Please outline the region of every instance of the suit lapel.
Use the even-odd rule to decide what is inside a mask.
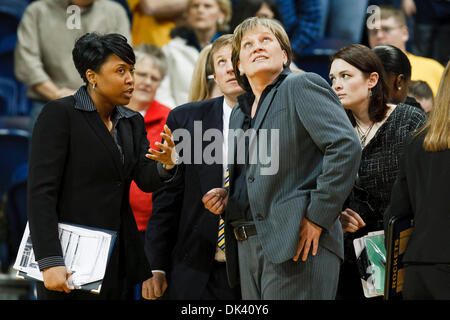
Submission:
[[[121,179],[125,178],[124,177],[124,171],[120,153],[115,143],[114,139],[108,131],[105,125],[101,120],[97,112],[83,112],[84,115],[88,123],[103,145],[109,153],[114,164]]]
[[[133,150],[132,147],[141,148],[137,143],[133,143],[133,134],[132,136],[133,131],[131,125],[129,121],[121,120],[118,124],[116,129],[118,135],[121,142],[122,151],[124,156],[124,162],[122,167],[125,175],[127,176],[129,171],[132,167],[133,163],[134,154],[139,154],[139,150]]]
[[[257,133],[267,113],[275,95],[277,91],[277,87],[274,87],[267,95],[264,99],[263,103],[259,106],[260,109],[257,114],[257,118],[255,122],[254,129]]]

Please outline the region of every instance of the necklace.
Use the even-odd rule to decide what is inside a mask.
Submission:
[[[365,132],[363,131],[357,120],[356,123],[356,129],[358,136],[360,140],[361,146],[364,147],[367,138],[374,125],[374,122],[372,122],[372,123],[368,129],[367,128]]]

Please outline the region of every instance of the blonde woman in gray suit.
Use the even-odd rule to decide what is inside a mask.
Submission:
[[[326,81],[316,74],[292,72],[288,68],[293,57],[287,34],[280,24],[272,20],[261,18],[249,18],[240,24],[234,31],[232,62],[237,80],[246,93],[240,96],[230,118],[230,132],[248,132],[242,135],[229,136],[229,162],[230,184],[228,189],[218,188],[210,190],[203,199],[206,208],[216,215],[224,212],[226,257],[229,282],[232,286],[240,282],[243,299],[334,299],[336,294],[340,264],[343,258],[343,239],[342,228],[338,218],[341,208],[353,185],[360,159],[361,149],[358,139],[336,95]],[[270,150],[270,155],[261,158],[261,150]],[[237,147],[247,144],[244,152]],[[252,150],[257,150],[256,158]]]

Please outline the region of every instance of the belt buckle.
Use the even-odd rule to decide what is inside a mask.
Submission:
[[[245,226],[242,226],[235,228],[234,231],[235,238],[239,241],[243,241],[248,239],[247,234],[245,230]],[[239,230],[242,230],[243,234],[243,236],[241,239],[240,235]]]

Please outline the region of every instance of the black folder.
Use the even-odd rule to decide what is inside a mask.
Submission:
[[[407,244],[413,230],[414,224],[413,216],[411,215],[401,217],[392,217],[388,224],[386,256],[386,269],[384,299],[387,300],[398,300],[402,299],[401,293],[403,288],[404,268],[402,260]]]

